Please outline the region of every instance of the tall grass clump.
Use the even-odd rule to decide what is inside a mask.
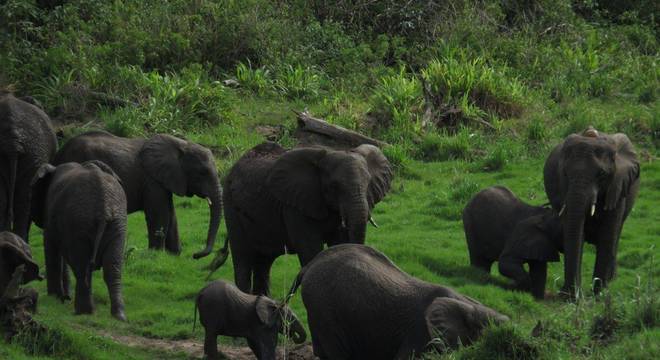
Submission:
[[[436,123],[453,126],[460,122],[461,118],[486,120],[490,117],[508,118],[521,116],[525,100],[526,87],[514,77],[509,74],[506,67],[496,67],[486,62],[485,58],[480,56],[469,57],[465,51],[450,49],[441,57],[431,60],[426,68],[422,69],[421,76],[425,83],[426,99],[433,104],[426,104],[433,108],[437,118]]]
[[[466,360],[473,359],[532,360],[540,358],[543,354],[543,349],[534,339],[521,335],[517,329],[511,324],[502,325],[485,329],[480,339],[473,346],[463,349],[460,354],[459,358]]]
[[[377,119],[377,127],[384,129],[385,136],[389,141],[396,142],[400,142],[406,138],[408,138],[417,131],[418,125],[417,113],[421,104],[421,86],[418,80],[407,74],[402,66],[398,73],[381,77],[373,93],[373,112]]]
[[[270,77],[270,71],[264,67],[253,68],[251,62],[248,61],[247,65],[241,61],[237,64],[235,72],[237,80],[241,86],[250,90],[260,95],[264,94],[272,85]]]
[[[321,86],[321,77],[312,67],[304,67],[300,65],[286,65],[278,72],[275,81],[275,88],[286,97],[292,99],[303,99],[310,100],[318,97]]]

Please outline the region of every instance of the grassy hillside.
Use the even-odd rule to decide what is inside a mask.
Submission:
[[[294,110],[308,109],[316,116],[391,143],[384,151],[398,172],[390,194],[374,210],[380,229],[369,228],[367,243],[383,251],[404,270],[422,279],[454,287],[512,317],[511,325],[488,332],[482,341],[459,352],[431,357],[462,358],[646,358],[660,358],[657,297],[660,182],[660,169],[657,160],[660,137],[660,88],[658,7],[655,1],[611,1],[551,0],[351,1],[179,0],[165,1],[0,1],[0,87],[37,98],[55,122],[61,141],[88,129],[103,128],[122,136],[144,136],[161,131],[189,138],[212,148],[222,175],[244,151],[264,140],[254,129],[260,125],[283,126],[278,142],[293,146]],[[551,147],[563,137],[592,125],[605,132],[623,131],[635,142],[642,164],[642,183],[638,201],[624,228],[620,244],[618,276],[604,296],[595,300],[590,294],[577,305],[554,299],[536,302],[530,295],[504,289],[508,282],[494,271],[491,277],[470,269],[460,216],[464,203],[481,188],[501,183],[532,204],[546,203],[541,166]],[[141,212],[130,216],[124,282],[127,324],[110,319],[107,293],[100,272],[94,275],[94,297],[99,309],[94,316],[72,316],[73,306],[45,296],[45,283],[30,284],[42,294],[37,319],[53,329],[49,338],[35,339],[27,335],[0,346],[0,358],[149,359],[190,357],[183,353],[147,344],[146,349],[126,346],[125,338],[200,342],[204,332],[192,329],[194,295],[204,284],[206,260],[192,261],[192,253],[201,247],[207,227],[207,205],[202,199],[176,198],[184,254],[178,257],[147,250],[146,228]],[[273,294],[282,298],[299,268],[295,256],[282,256],[273,266]],[[549,269],[549,290],[556,292],[563,282],[562,265],[556,262]],[[588,288],[595,249],[585,246],[583,282]],[[33,251],[39,264],[44,264],[41,231],[33,229]],[[234,280],[230,261],[213,277]],[[293,299],[293,308],[304,321],[306,315],[299,296]],[[541,339],[530,335],[539,320],[545,330]],[[222,339],[220,344],[243,344],[240,340]],[[217,240],[224,239],[224,225]]]

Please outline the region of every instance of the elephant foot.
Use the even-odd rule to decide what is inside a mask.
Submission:
[[[125,314],[123,310],[114,310],[111,312],[113,317],[118,320],[123,322],[127,321]]]
[[[94,307],[91,303],[81,304],[80,303],[75,305],[75,313],[76,315],[89,314],[93,314],[94,312]]]

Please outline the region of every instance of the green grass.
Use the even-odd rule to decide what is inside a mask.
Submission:
[[[464,201],[481,188],[496,184],[506,185],[527,202],[538,204],[545,202],[542,180],[543,159],[532,159],[509,164],[502,172],[469,172],[470,164],[457,161],[423,163],[411,160],[408,165],[418,176],[412,179],[396,178],[392,192],[375,208],[374,217],[381,228],[369,228],[367,243],[382,251],[403,269],[412,275],[431,282],[450,286],[511,317],[515,336],[503,330],[493,336],[504,338],[513,337],[519,342],[529,340],[529,333],[538,321],[556,322],[558,318],[573,323],[572,335],[578,338],[579,349],[572,349],[569,340],[554,341],[552,352],[541,346],[539,351],[551,358],[566,357],[592,357],[597,353],[609,358],[611,354],[589,339],[593,318],[603,304],[587,294],[587,299],[578,306],[556,300],[536,301],[528,294],[503,289],[500,285],[508,282],[494,270],[492,276],[487,276],[469,267],[460,214]],[[202,269],[211,259],[194,261],[191,254],[201,248],[206,231],[208,213],[206,203],[201,199],[176,198],[176,204],[184,252],[178,257],[147,249],[146,228],[141,212],[129,216],[128,246],[129,252],[123,272],[124,294],[128,323],[120,323],[110,318],[107,294],[100,272],[94,274],[93,284],[97,313],[90,316],[74,316],[72,303],[63,304],[45,294],[45,282],[31,284],[41,293],[37,319],[46,325],[63,329],[67,339],[77,345],[64,357],[104,359],[117,352],[126,358],[144,359],[153,358],[154,353],[133,350],[117,345],[100,335],[104,332],[174,340],[187,339],[202,341],[203,329],[192,330],[194,296],[205,284],[206,271]],[[631,304],[649,291],[644,288],[646,282],[658,277],[658,250],[653,245],[660,234],[660,226],[652,221],[660,216],[657,204],[660,199],[660,164],[644,162],[642,166],[642,185],[639,199],[623,231],[619,251],[620,266],[617,279],[612,283],[609,291],[619,305],[632,309]],[[296,256],[282,256],[274,264],[272,274],[272,290],[275,298],[282,299],[299,269]],[[635,348],[657,335],[657,331],[639,325],[615,330],[618,338],[608,346],[622,354],[627,347]],[[559,262],[549,266],[548,289],[556,292],[561,284],[564,272]],[[583,284],[589,284],[594,261],[594,248],[587,244],[584,257]],[[35,229],[32,233],[33,252],[39,264],[44,264],[41,232]],[[476,359],[475,354],[491,351],[489,339],[474,348],[450,355]],[[230,259],[213,277],[233,281],[233,271]],[[293,310],[306,322],[306,316],[299,294],[292,299]],[[16,344],[1,351],[13,358],[23,353]],[[221,344],[243,344],[240,340],[222,338]],[[221,242],[225,234],[222,228],[217,240]],[[170,358],[186,358],[182,355],[169,354]],[[91,352],[94,347],[102,347],[103,351]],[[657,288],[653,288],[651,293],[657,295]],[[652,326],[658,327],[657,317]]]

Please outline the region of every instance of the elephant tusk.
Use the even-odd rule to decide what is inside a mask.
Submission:
[[[378,226],[376,222],[375,221],[371,215],[369,218],[369,223],[376,228],[378,228]]]
[[[559,217],[561,217],[566,207],[565,203],[561,208],[558,214]]]
[[[342,216],[341,219],[341,226],[342,228],[346,228],[346,225],[345,220]]]
[[[206,199],[207,201],[209,206],[212,206],[213,202],[212,204],[212,201],[210,197],[207,197]]]
[[[592,204],[590,212],[591,217],[592,216],[594,216],[595,212],[596,209],[595,204]]]

